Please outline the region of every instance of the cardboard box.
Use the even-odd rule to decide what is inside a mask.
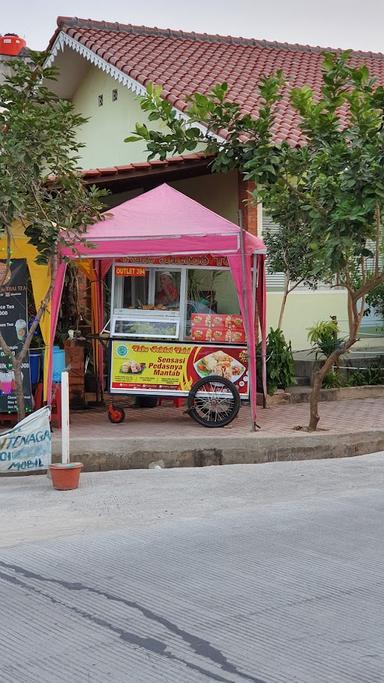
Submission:
[[[231,329],[234,330],[239,330],[243,332],[244,332],[244,330],[242,318],[240,315],[231,315]]]
[[[228,332],[224,327],[220,327],[222,328],[212,328],[212,342],[221,343],[225,343]]]
[[[191,331],[191,336],[193,341],[203,342],[203,341],[215,343],[231,343],[240,344],[245,343],[245,335],[243,331],[239,330],[231,330],[224,327],[219,328],[193,327]]]
[[[218,314],[209,314],[193,313],[191,316],[191,321],[192,329],[195,327],[204,328],[236,330],[244,332],[242,319],[240,315]]]
[[[191,318],[191,322],[192,328],[196,327],[197,328],[210,327],[210,324],[211,314],[192,313]]]
[[[211,328],[203,327],[192,326],[191,332],[191,336],[193,341],[212,341],[212,332]]]
[[[227,333],[226,338],[226,342],[229,343],[233,343],[240,344],[245,343],[246,339],[245,338],[245,334],[244,330],[228,330]]]

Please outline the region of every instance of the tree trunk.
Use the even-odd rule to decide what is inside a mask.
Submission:
[[[314,373],[313,383],[310,398],[310,418],[308,427],[308,431],[316,431],[317,426],[320,418],[318,412],[318,407],[323,379],[337,361],[344,351],[337,350],[330,355],[320,369]]]
[[[310,396],[310,418],[308,427],[308,431],[316,431],[317,426],[320,418],[318,412],[318,406],[323,379],[333,366],[337,364],[340,356],[350,349],[357,340],[356,336],[355,336],[345,341],[340,348],[333,352],[326,360],[322,367],[318,371],[314,373],[314,377],[312,389]]]
[[[310,404],[310,417],[308,427],[308,431],[316,431],[317,426],[320,418],[318,412],[318,407],[323,379],[333,366],[338,364],[339,358],[355,344],[360,326],[363,312],[357,312],[356,302],[351,297],[351,301],[348,301],[348,308],[350,315],[350,335],[333,353],[328,356],[321,368],[314,374],[313,384],[309,402]],[[350,294],[347,298],[350,299]]]
[[[23,379],[21,369],[21,362],[18,358],[14,357],[13,360],[13,368],[15,380],[15,391],[17,403],[18,421],[21,421],[25,416],[25,405],[24,396]]]
[[[285,311],[286,304],[289,291],[289,280],[285,275],[284,291],[283,298],[281,304],[277,328],[281,330],[283,318]]]

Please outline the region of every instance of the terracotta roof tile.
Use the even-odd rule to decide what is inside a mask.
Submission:
[[[208,155],[203,152],[194,152],[196,153],[186,154],[179,156],[175,156],[163,161],[159,160],[153,160],[145,162],[135,162],[128,164],[104,168],[89,169],[81,171],[82,177],[86,180],[109,178],[115,175],[117,179],[123,175],[129,174],[133,175],[138,172],[145,171],[152,172],[150,171],[177,165],[182,167],[195,166],[202,162],[208,163],[213,159],[213,155]]]
[[[261,76],[273,73],[279,68],[283,70],[288,82],[283,102],[280,106],[282,115],[277,117],[275,136],[278,141],[285,139],[294,145],[303,139],[298,127],[298,118],[288,103],[288,93],[290,88],[307,84],[320,93],[322,54],[326,48],[217,35],[212,35],[89,20],[67,17],[59,17],[57,30],[50,43],[52,45],[59,31],[63,31],[143,85],[151,81],[163,85],[164,96],[181,111],[186,108],[185,98],[197,90],[208,92],[215,83],[226,81],[229,86],[229,97],[241,104],[243,111],[256,114],[258,105],[257,86]],[[356,66],[365,63],[372,75],[377,77],[379,82],[384,85],[384,54],[365,52],[352,52],[351,63]]]

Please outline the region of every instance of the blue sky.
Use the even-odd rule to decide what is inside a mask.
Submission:
[[[239,35],[271,40],[306,43],[313,45],[359,49],[384,52],[384,0],[194,0],[188,3],[177,0],[144,0],[140,2],[129,0],[74,0],[23,0],[11,2],[2,1],[0,33],[15,32],[25,37],[29,46],[35,49],[44,49],[54,29],[57,15],[88,17],[113,21],[213,33]]]

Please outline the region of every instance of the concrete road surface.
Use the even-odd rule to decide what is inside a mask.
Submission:
[[[58,493],[52,490],[46,476],[0,480],[0,683],[210,683],[382,683],[384,679],[384,580],[383,576],[384,482],[384,457],[379,454],[348,459],[195,469],[131,471],[83,475],[79,491]]]

